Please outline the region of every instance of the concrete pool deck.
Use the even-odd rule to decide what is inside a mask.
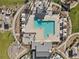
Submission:
[[[48,35],[50,36],[46,39],[45,40],[44,33],[43,34],[44,30],[40,28],[39,29],[35,29],[34,24],[34,18],[35,16],[34,15],[30,15],[29,20],[25,28],[25,32],[28,33],[36,33],[36,37],[35,35],[36,39],[34,40],[38,41],[36,40],[41,41],[47,41],[45,42],[50,41],[51,42],[52,41],[56,41],[54,42],[58,41],[56,42],[60,41],[58,36],[59,30],[59,25],[58,27],[59,23],[59,15],[54,15],[51,17],[48,15],[46,15],[44,19],[45,21],[49,21],[50,20],[55,21],[55,34],[53,35]],[[56,38],[56,40],[52,40],[55,39]]]

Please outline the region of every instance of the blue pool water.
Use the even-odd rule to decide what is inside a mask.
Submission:
[[[44,21],[40,19],[38,19],[36,18],[34,22],[35,29],[37,29],[42,28],[44,31],[44,37],[46,38],[49,37],[47,36],[51,34],[54,35],[55,33],[55,21]]]

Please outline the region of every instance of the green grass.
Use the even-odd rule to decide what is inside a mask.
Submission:
[[[75,8],[71,9],[70,14],[72,25],[72,32],[74,33],[79,32],[79,3]]]
[[[24,0],[0,0],[0,6],[3,5],[10,6],[11,5],[22,4],[24,3]]]
[[[0,32],[0,59],[9,59],[8,54],[8,48],[10,45],[14,40],[13,36],[12,36],[11,32],[3,32],[5,33]]]
[[[59,4],[60,0],[51,0],[54,2]]]

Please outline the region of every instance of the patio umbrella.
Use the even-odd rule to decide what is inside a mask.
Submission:
[[[21,18],[21,21],[25,21],[26,19],[25,18]]]
[[[67,35],[67,33],[63,33],[63,37],[66,37]]]
[[[21,26],[22,28],[26,28],[24,27],[27,25],[23,24]]]
[[[64,21],[67,22],[67,18],[64,18]]]
[[[25,29],[23,27],[22,32],[25,32]]]
[[[62,25],[67,26],[67,23],[65,22],[62,23],[64,24]]]
[[[64,32],[67,32],[67,29],[63,29]]]
[[[61,21],[60,19],[60,23],[63,23],[62,19]]]
[[[24,17],[27,15],[24,13],[22,13],[21,16]]]
[[[63,33],[61,29],[60,32],[61,35]]]

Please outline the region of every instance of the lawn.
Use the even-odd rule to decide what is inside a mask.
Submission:
[[[12,36],[11,32],[3,32],[5,33],[0,32],[0,59],[9,59],[8,55],[7,51],[8,53],[8,48],[10,45],[14,40],[13,36]]]
[[[0,0],[0,6],[3,5],[10,6],[11,5],[22,4],[24,3],[24,0]]]
[[[74,33],[79,32],[79,3],[75,8],[71,9],[70,14],[72,25],[72,32]]]
[[[54,2],[59,4],[60,0],[51,0]]]

